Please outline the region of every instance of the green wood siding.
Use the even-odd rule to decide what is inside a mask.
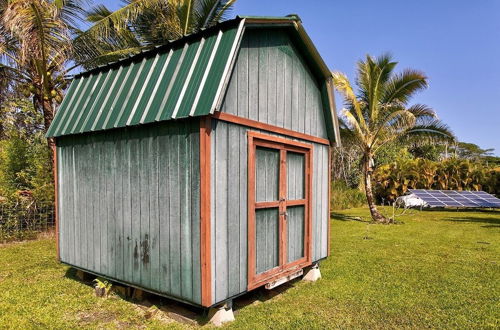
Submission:
[[[58,146],[60,246],[61,260],[66,263],[112,278],[190,302],[201,303],[199,208],[199,121],[193,120],[160,123],[154,126],[144,126],[112,130],[99,133],[61,137],[57,141]]]
[[[247,285],[247,180],[247,155],[248,151],[247,138],[247,132],[250,128],[221,121],[214,120],[212,136],[212,167],[211,171],[212,182],[211,187],[212,209],[211,219],[212,235],[212,294],[213,304],[228,298],[246,291]],[[312,242],[313,252],[312,257],[314,261],[327,257],[328,213],[328,146],[311,142],[314,147],[313,158],[313,229]],[[299,216],[300,209],[291,210],[293,218]],[[260,131],[267,134],[280,136],[269,132]],[[294,230],[302,230],[298,225]],[[301,247],[294,246],[293,251]],[[295,231],[290,235],[296,235]]]
[[[331,110],[323,106],[321,91],[318,83],[300,54],[295,47],[289,33],[285,30],[279,30],[253,29],[247,28],[243,36],[237,58],[225,96],[221,111],[322,138],[328,138],[326,123],[324,112]]]

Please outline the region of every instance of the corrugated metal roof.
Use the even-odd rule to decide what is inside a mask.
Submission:
[[[116,62],[105,65],[76,75],[67,92],[46,135],[52,137],[109,129],[193,116],[207,115],[214,112],[222,100],[222,95],[230,75],[229,70],[236,56],[238,46],[245,26],[268,27],[288,26],[295,33],[295,38],[316,75],[326,86],[330,85],[331,73],[307,35],[298,16],[291,15],[286,17],[267,17],[245,16],[221,23],[213,27],[170,43]],[[332,143],[340,141],[339,132],[332,89],[327,87],[326,92],[328,100],[324,100],[329,137]]]
[[[75,76],[46,136],[59,136],[148,123],[158,121],[210,114],[222,89],[223,83],[241,35],[244,20],[239,20],[239,24],[230,26],[224,25],[208,34],[195,39],[189,38],[168,50],[155,52],[150,56],[137,56]]]

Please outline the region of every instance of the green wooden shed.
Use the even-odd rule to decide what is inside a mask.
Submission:
[[[260,286],[273,286],[302,273],[303,269],[314,265],[329,255],[329,150],[339,139],[330,72],[305,32],[298,16],[286,17],[238,17],[181,39],[75,76],[47,134],[56,139],[58,250],[60,261],[81,270],[148,291],[198,306],[214,306]]]

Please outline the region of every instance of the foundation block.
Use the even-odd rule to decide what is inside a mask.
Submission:
[[[319,268],[319,264],[314,264],[307,272],[303,278],[304,281],[314,282],[320,279],[321,277],[321,273]]]
[[[225,323],[234,321],[235,320],[233,311],[232,306],[232,302],[230,301],[225,303],[221,305],[210,308],[208,316],[209,318],[209,322],[214,325],[217,326],[221,326]]]

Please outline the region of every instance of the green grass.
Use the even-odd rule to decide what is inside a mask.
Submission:
[[[332,256],[321,264],[322,279],[314,284],[296,281],[276,295],[259,290],[236,301],[236,321],[228,326],[232,328],[426,328],[500,328],[500,212],[417,211],[399,218],[400,225],[375,225],[353,219],[368,217],[368,212],[362,208],[335,212],[332,222]],[[0,327],[34,328],[39,327],[65,328],[78,326],[86,328],[147,327],[188,327],[165,318],[147,318],[136,305],[116,296],[108,299],[95,298],[91,288],[67,275],[68,267],[58,264],[54,259],[55,249],[53,240],[44,240],[0,246]]]

